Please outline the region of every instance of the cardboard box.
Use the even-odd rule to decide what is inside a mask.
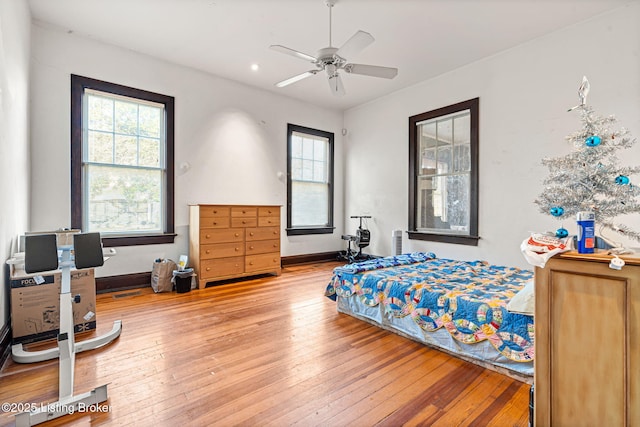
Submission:
[[[10,279],[11,295],[11,312],[13,343],[29,343],[49,339],[56,338],[59,332],[61,272],[59,270],[35,274],[26,274],[23,270],[13,269]],[[80,295],[81,301],[73,304],[74,329],[76,333],[96,330],[96,301],[94,269],[85,269],[79,270],[71,269],[71,296]]]

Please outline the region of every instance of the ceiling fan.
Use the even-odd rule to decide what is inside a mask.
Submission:
[[[276,83],[276,87],[283,87],[317,74],[322,71],[326,71],[331,92],[336,95],[342,95],[346,93],[338,70],[343,70],[348,73],[391,79],[397,75],[397,68],[386,67],[371,65],[348,63],[347,58],[356,55],[373,42],[374,38],[368,32],[358,31],[339,48],[332,47],[332,32],[331,11],[337,0],[324,0],[329,9],[329,46],[318,50],[316,57],[281,45],[270,45],[272,50],[293,56],[311,62],[317,68],[302,73]]]

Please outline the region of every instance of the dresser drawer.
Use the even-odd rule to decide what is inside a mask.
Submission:
[[[258,210],[258,216],[275,216],[279,217],[280,215],[280,208],[278,207],[259,207]]]
[[[206,279],[244,273],[245,257],[240,256],[238,257],[226,258],[202,260],[199,273],[201,277],[199,279]]]
[[[239,256],[245,254],[245,244],[242,242],[233,242],[231,243],[223,243],[202,245],[200,252],[201,259],[221,258],[228,257]]]
[[[231,220],[231,226],[234,227],[256,227],[259,220],[255,217],[232,217]]]
[[[258,226],[263,227],[279,227],[280,223],[280,217],[278,216],[273,216],[271,217],[259,217],[258,220]]]
[[[224,217],[229,217],[230,213],[230,207],[226,206],[211,206],[202,205],[200,208],[200,218]]]
[[[246,256],[245,272],[261,271],[281,268],[280,261],[280,253],[266,253],[268,254],[250,255]]]
[[[238,242],[244,241],[245,233],[245,229],[226,229],[222,230],[214,229],[206,229],[200,231],[200,244],[203,245],[215,243]]]
[[[257,209],[256,207],[244,206],[233,206],[235,207],[231,207],[231,216],[235,218],[242,217],[257,217]]]
[[[258,254],[276,252],[280,252],[280,240],[260,240],[256,241],[247,242],[245,251],[246,255]]]
[[[259,240],[263,240],[280,239],[280,234],[279,227],[263,227],[259,228],[248,228],[246,231],[246,240],[249,241]]]
[[[227,217],[205,217],[200,219],[200,225],[201,229],[208,228],[229,228],[230,224],[230,219],[227,215]]]

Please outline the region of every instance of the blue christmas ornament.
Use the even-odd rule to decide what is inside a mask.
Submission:
[[[555,217],[559,217],[563,215],[564,213],[564,209],[561,207],[555,206],[557,207],[552,207],[550,210],[550,214]]]
[[[568,230],[567,230],[564,228],[560,228],[556,230],[556,237],[560,238],[564,238],[568,236]]]
[[[619,175],[619,176],[615,178],[615,183],[621,185],[626,185],[630,183],[630,181],[628,177],[623,175]]]
[[[595,135],[594,135],[587,138],[586,137],[585,144],[590,147],[594,147],[600,145],[601,143],[601,139],[599,136]]]

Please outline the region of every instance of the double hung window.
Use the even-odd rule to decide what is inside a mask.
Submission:
[[[333,233],[333,154],[334,134],[314,129],[288,124],[288,174],[287,187],[288,191],[287,216],[287,234],[292,235]]]
[[[478,238],[478,110],[479,100],[476,98],[471,100],[410,117],[409,130],[410,159],[409,186],[409,238],[469,245],[477,245]]]
[[[173,192],[173,123],[174,101],[171,97],[79,76],[72,75],[72,227],[88,232],[100,232],[105,246],[116,246],[173,242],[174,233]]]

